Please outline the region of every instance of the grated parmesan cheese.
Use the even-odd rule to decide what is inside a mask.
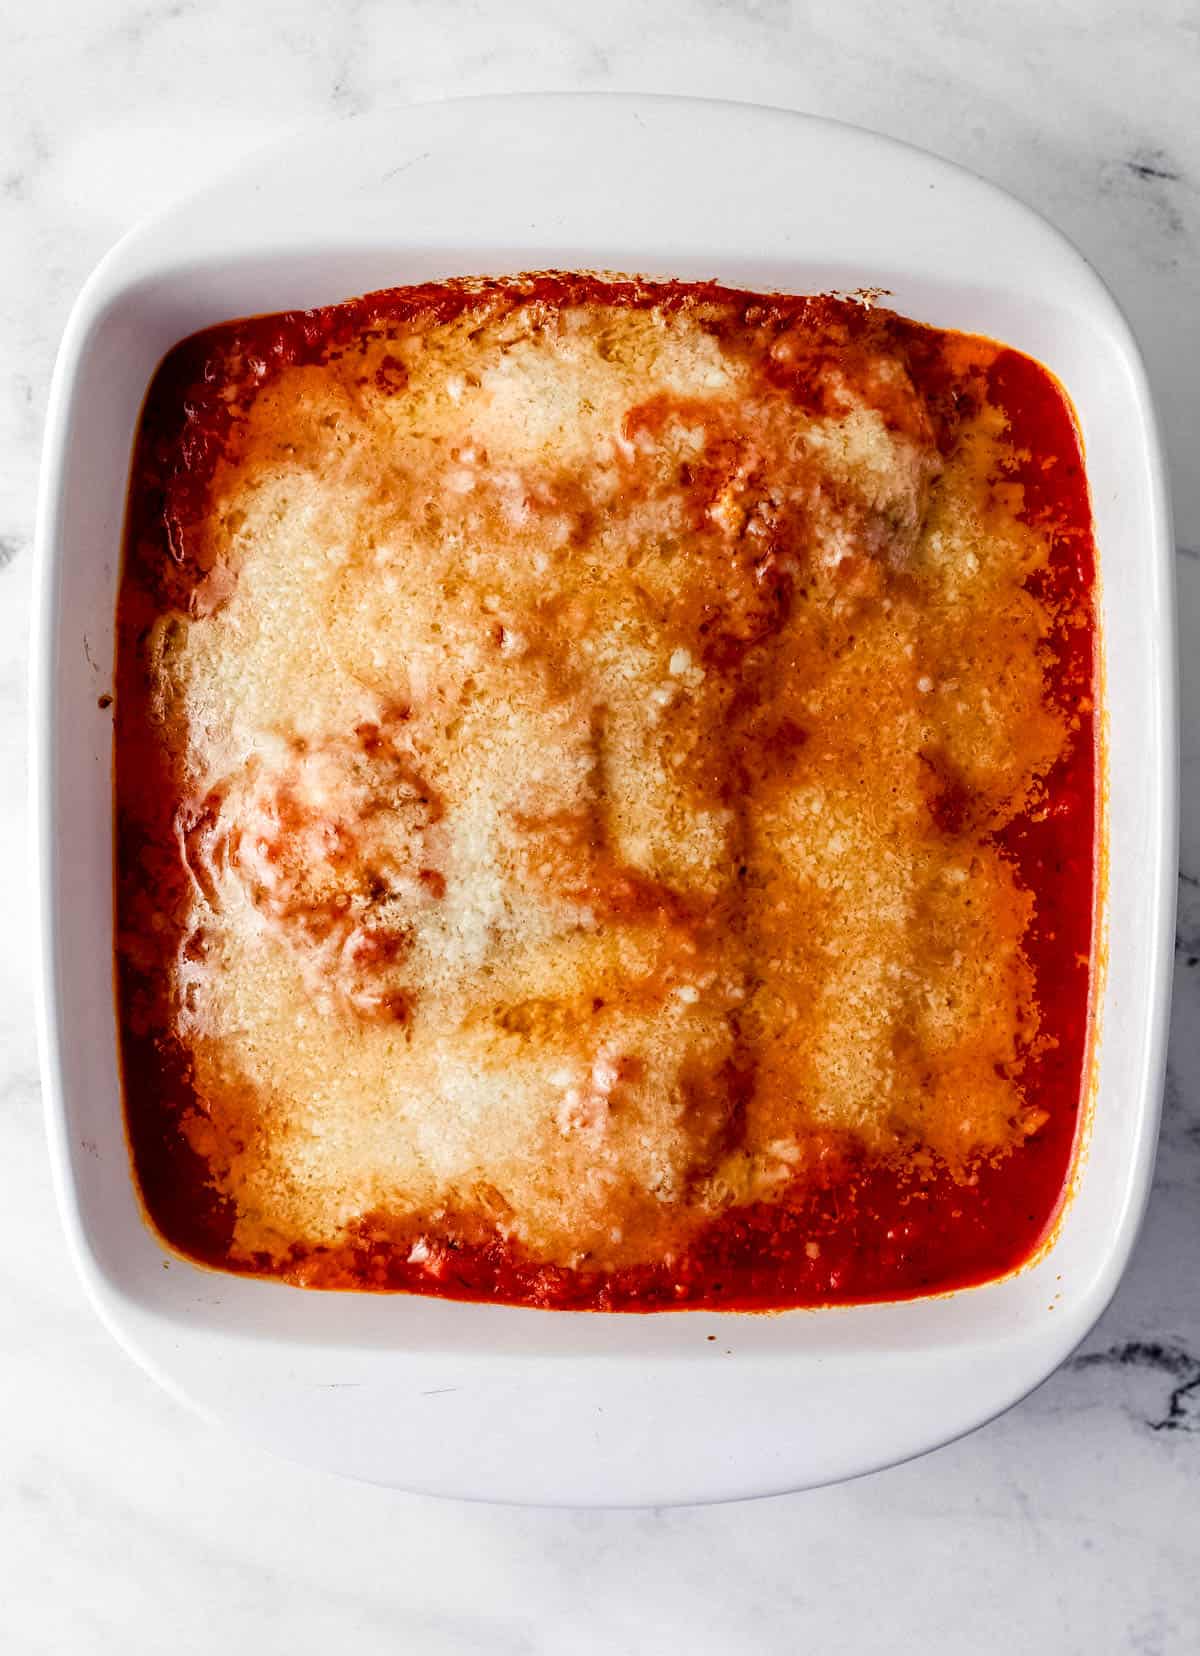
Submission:
[[[859,363],[825,363],[825,399],[804,407],[778,385],[806,348],[793,331],[769,345],[729,318],[602,306],[552,315],[516,304],[444,323],[420,318],[317,366],[287,366],[248,404],[210,491],[211,561],[235,577],[212,612],[160,618],[146,648],[159,726],[182,750],[194,812],[181,820],[180,849],[192,876],[186,934],[205,936],[204,955],[176,959],[172,986],[206,1119],[194,1134],[235,1214],[235,1250],[283,1258],[292,1244],[334,1245],[373,1212],[421,1224],[407,1258],[438,1271],[437,1213],[481,1213],[540,1259],[615,1263],[663,1255],[664,1238],[732,1203],[772,1199],[831,1145],[853,1139],[880,1153],[934,1152],[956,1168],[1018,1142],[1026,1128],[1007,1066],[1038,1018],[1021,943],[1031,903],[982,831],[1018,810],[1065,740],[1061,719],[1043,704],[1037,646],[1043,619],[1026,583],[1046,548],[990,484],[1004,431],[984,405],[945,458],[903,362],[882,343]],[[929,803],[940,774],[969,786],[981,828],[972,842],[938,833]],[[753,1070],[754,1092],[739,1115],[727,1077]],[[406,364],[402,392],[376,382],[383,357]]]

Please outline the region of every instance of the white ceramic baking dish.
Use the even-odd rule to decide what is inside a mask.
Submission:
[[[741,106],[649,98],[516,97],[409,108],[336,126],[265,153],[223,183],[132,233],[100,265],[71,313],[50,397],[39,518],[33,697],[36,876],[41,919],[40,1024],[50,1144],[70,1247],[99,1313],[126,1348],[180,1398],[283,1453],[366,1479],[454,1495],[539,1502],[654,1503],[727,1498],[793,1489],[868,1471],[943,1443],[1002,1411],[1047,1376],[1096,1321],[1128,1260],[1151,1181],[1164,1050],[1175,868],[1174,628],[1168,502],[1147,384],[1133,339],[1101,281],[1057,232],[1005,194],[946,163],[874,135],[811,118]],[[1076,1190],[1054,1244],[1036,1264],[1002,1282],[920,1302],[772,1315],[677,1313],[652,1316],[551,1313],[405,1297],[315,1293],[203,1270],[169,1253],[145,1225],[131,1181],[116,1067],[112,970],[111,717],[96,704],[111,683],[114,600],[131,441],[145,387],[166,349],[194,329],[241,314],[315,305],[414,279],[548,267],[607,268],[802,292],[884,286],[895,308],[931,323],[995,335],[1049,364],[1072,394],[1085,436],[1101,563],[1108,777],[1107,973],[1100,998],[1096,1088]]]

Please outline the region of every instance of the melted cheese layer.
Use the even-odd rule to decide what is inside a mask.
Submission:
[[[1011,1150],[1040,1123],[1020,1094],[1021,1055],[1037,1037],[1038,1011],[1021,941],[1033,907],[994,842],[995,830],[1028,807],[1067,738],[1063,718],[1046,703],[1039,649],[1050,618],[1027,584],[1048,553],[1004,478],[1006,430],[984,394],[985,342],[957,344],[962,395],[953,420],[926,405],[886,324],[812,330],[713,299],[682,306],[527,301],[519,285],[494,284],[462,315],[396,321],[248,386],[244,362],[217,359],[241,400],[198,511],[178,528],[184,565],[201,571],[187,607],[164,607],[144,641],[155,732],[179,759],[177,842],[189,893],[170,970],[174,1034],[187,1051],[196,1100],[182,1127],[234,1212],[234,1255],[248,1260],[337,1245],[374,1223],[411,1228],[415,1259],[456,1226],[513,1239],[539,1259],[593,1267],[662,1257],[712,1214],[828,1175],[857,1151],[957,1169]]]

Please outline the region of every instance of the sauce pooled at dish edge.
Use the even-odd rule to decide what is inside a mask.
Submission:
[[[1095,564],[1081,447],[1066,398],[1044,368],[992,341],[925,328],[856,301],[758,296],[715,287],[550,275],[421,287],[207,330],[172,351],[150,390],[135,458],[119,628],[117,700],[118,968],[126,1106],[137,1181],[165,1240],[206,1263],[316,1286],[389,1288],[566,1308],[776,1307],[910,1296],[991,1279],[1026,1260],[1054,1219],[1070,1168],[1085,1075],[1096,863]]]

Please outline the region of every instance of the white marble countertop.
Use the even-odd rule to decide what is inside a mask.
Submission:
[[[55,347],[71,301],[94,261],[130,222],[259,142],[328,115],[457,92],[561,88],[687,91],[809,109],[878,128],[961,161],[1010,188],[1056,221],[1092,259],[1129,314],[1147,355],[1174,470],[1184,669],[1183,868],[1166,1115],[1150,1217],[1126,1282],[1085,1349],[1023,1405],[969,1439],[915,1463],[841,1488],[737,1507],[630,1514],[478,1508],[337,1482],[248,1451],[177,1407],[122,1355],[87,1309],[58,1232],[42,1135],[28,977],[29,890],[21,875],[9,882],[0,927],[0,1647],[14,1655],[272,1650],[440,1653],[778,1652],[1109,1653],[1169,1656],[1200,1650],[1200,649],[1200,17],[1193,0],[1016,1],[988,8],[876,0],[791,8],[784,0],[686,0],[669,7],[474,0],[258,0],[49,0],[4,12],[0,43],[0,863],[19,870],[25,857],[24,712],[33,504],[42,414]]]

